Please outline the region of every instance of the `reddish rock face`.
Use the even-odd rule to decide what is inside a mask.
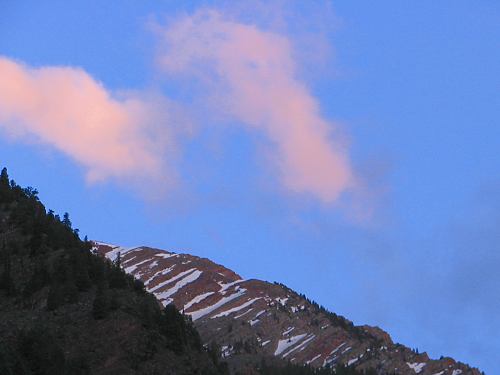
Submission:
[[[270,283],[254,279],[244,280],[236,273],[207,259],[185,254],[180,254],[147,247],[127,248],[95,242],[94,252],[113,261],[119,256],[122,268],[136,278],[142,280],[148,291],[154,294],[163,305],[172,304],[192,318],[205,343],[215,342],[221,347],[223,355],[233,368],[241,369],[246,362],[259,362],[262,357],[271,357],[319,367],[346,364],[360,369],[375,368],[381,373],[433,375],[479,375],[480,371],[448,359],[430,360],[425,353],[419,354],[401,345],[393,343],[389,335],[378,327],[356,326],[346,319],[329,312],[283,285]]]

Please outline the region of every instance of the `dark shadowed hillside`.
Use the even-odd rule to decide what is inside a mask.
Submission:
[[[0,375],[46,374],[223,374],[227,372],[223,364],[218,363],[218,355],[203,348],[198,334],[190,322],[171,305],[162,310],[153,295],[145,292],[143,283],[124,273],[119,266],[90,253],[90,242],[79,240],[78,231],[73,229],[67,213],[61,219],[51,211],[47,212],[37,196],[37,190],[30,188],[23,189],[10,181],[4,168],[0,180],[0,247],[1,253],[0,290]]]

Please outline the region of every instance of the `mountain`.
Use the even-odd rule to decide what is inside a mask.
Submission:
[[[432,360],[392,341],[387,333],[375,327],[357,326],[280,284],[272,284],[257,280],[244,280],[234,272],[207,259],[145,247],[127,248],[80,239],[78,230],[73,228],[68,213],[61,217],[45,207],[39,199],[37,189],[19,187],[2,169],[0,176],[0,375],[112,375],[116,374],[173,375],[321,375],[428,374],[439,375],[480,374],[477,370],[448,358]]]
[[[154,294],[163,306],[175,305],[186,315],[191,317],[205,344],[217,344],[232,373],[251,374],[256,365],[262,361],[288,361],[292,363],[309,365],[315,368],[324,368],[342,365],[361,371],[371,369],[377,374],[430,375],[479,375],[480,371],[450,358],[430,359],[426,353],[419,353],[393,341],[389,335],[378,327],[356,326],[350,321],[327,310],[283,285],[254,279],[245,280],[233,271],[204,258],[146,247],[125,248],[101,242],[94,242],[93,252],[121,265],[124,271],[144,283],[146,290]]]

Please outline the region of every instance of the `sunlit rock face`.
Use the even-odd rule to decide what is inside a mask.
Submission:
[[[359,370],[373,368],[379,373],[434,375],[480,375],[479,371],[450,358],[431,360],[426,353],[418,353],[402,345],[393,343],[389,335],[378,327],[354,326],[349,320],[328,311],[312,301],[281,284],[274,284],[254,279],[244,280],[234,272],[205,258],[146,247],[127,248],[95,241],[94,252],[115,262],[119,259],[122,268],[144,283],[147,290],[155,295],[162,305],[173,304],[192,319],[206,344],[215,343],[220,347],[223,356],[234,370],[242,370],[260,362],[262,358],[279,359],[318,367],[335,366],[341,364],[355,367]]]

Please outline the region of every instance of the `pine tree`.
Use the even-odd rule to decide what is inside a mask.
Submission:
[[[115,264],[117,268],[121,268],[121,254],[119,251],[117,254],[116,260],[115,258],[114,264]]]
[[[187,337],[186,333],[187,329],[187,325],[184,316],[178,311],[174,305],[168,304],[164,309],[160,319],[160,330],[169,341],[168,346],[170,349],[177,353],[182,353],[185,349],[187,345]]]
[[[69,217],[69,213],[65,212],[67,213],[64,213],[62,223],[68,228],[72,228],[72,224]]]
[[[0,203],[9,201],[11,196],[11,192],[10,187],[8,174],[6,168],[3,168],[0,175]]]
[[[4,167],[1,172],[0,177],[0,184],[2,185],[9,186],[9,178],[7,168]]]
[[[111,266],[109,277],[109,284],[110,288],[126,288],[128,284],[127,279],[126,273],[122,270],[121,265],[121,256],[119,251],[116,259]]]

